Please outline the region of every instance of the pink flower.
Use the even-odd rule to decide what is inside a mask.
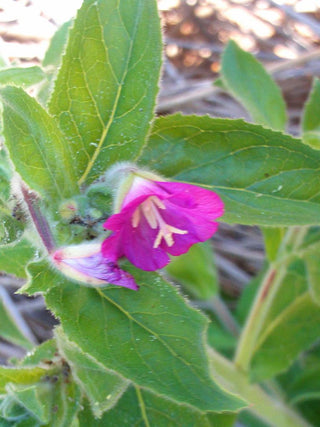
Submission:
[[[193,244],[207,240],[214,234],[218,226],[215,220],[223,214],[223,203],[219,196],[213,192],[193,185],[177,182],[165,182],[150,179],[151,173],[144,173],[132,172],[129,191],[127,182],[125,187],[127,191],[119,207],[120,212],[113,215],[105,222],[104,227],[114,232],[102,243],[102,255],[115,262],[124,255],[132,264],[143,270],[150,271],[162,268],[170,262],[169,254],[176,256],[185,253]]]
[[[139,288],[130,274],[120,269],[116,262],[106,259],[101,253],[101,243],[96,244],[84,244],[57,249],[50,257],[55,267],[68,277],[89,286],[104,286],[108,284],[112,284],[121,286],[135,290]]]

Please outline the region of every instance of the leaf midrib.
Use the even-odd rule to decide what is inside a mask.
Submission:
[[[83,184],[93,167],[95,162],[101,151],[104,142],[108,134],[114,119],[115,115],[117,111],[121,93],[125,85],[124,84],[127,74],[129,70],[129,64],[132,58],[133,42],[135,38],[137,32],[138,22],[140,18],[141,14],[141,3],[139,3],[138,13],[136,15],[136,20],[135,20],[133,33],[131,37],[125,66],[121,79],[118,84],[118,87],[110,117],[105,127],[104,128],[100,139],[98,145],[89,161],[85,170],[78,182],[79,185]],[[120,16],[120,10],[119,13]]]

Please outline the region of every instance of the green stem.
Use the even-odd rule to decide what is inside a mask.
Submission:
[[[281,284],[286,272],[286,268],[282,267],[277,269],[272,263],[266,273],[266,274],[257,294],[250,312],[241,335],[239,341],[235,357],[235,364],[240,367],[244,371],[248,371],[249,366],[256,342],[264,323],[264,321],[272,303],[273,299],[277,292]]]
[[[236,394],[248,401],[249,406],[248,410],[272,427],[310,427],[312,426],[290,407],[285,404],[280,396],[275,397],[268,394],[258,385],[250,383],[248,377],[242,372],[231,362],[212,349],[209,349],[209,360],[211,372],[215,380],[224,388],[228,391]]]
[[[284,278],[287,272],[287,267],[294,256],[296,251],[301,244],[307,229],[300,227],[292,227],[287,232],[280,247],[277,260],[270,265],[262,282],[251,309],[240,337],[235,357],[235,364],[243,370],[247,372],[255,347],[255,345],[260,334],[267,316]]]
[[[219,295],[217,295],[207,302],[212,306],[212,310],[221,323],[234,337],[238,337],[239,335],[239,326],[233,317],[227,306],[224,302]]]

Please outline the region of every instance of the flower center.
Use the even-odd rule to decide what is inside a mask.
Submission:
[[[149,196],[134,212],[132,218],[132,225],[134,228],[138,227],[141,217],[141,213],[143,214],[151,228],[155,229],[159,228],[159,230],[153,245],[154,249],[158,248],[163,238],[166,243],[170,248],[174,243],[173,234],[179,234],[183,235],[188,233],[188,231],[179,229],[170,225],[165,222],[160,213],[159,210],[165,210],[166,208],[163,202],[156,196]]]

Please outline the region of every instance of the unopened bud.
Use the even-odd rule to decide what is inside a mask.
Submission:
[[[54,266],[67,277],[82,283],[88,286],[97,287],[101,287],[109,284],[118,285],[135,290],[139,289],[133,278],[130,274],[119,268],[118,264],[102,256],[100,243],[94,244],[84,244],[71,246],[58,249],[51,256],[51,260]]]

